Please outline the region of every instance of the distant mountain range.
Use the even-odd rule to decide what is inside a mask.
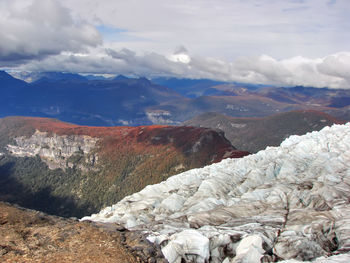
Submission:
[[[35,72],[18,71],[14,72],[11,72],[11,76],[15,78],[20,79],[28,83],[32,83],[38,81],[50,81],[52,82],[60,80],[87,80],[91,77],[89,76],[83,76],[79,74],[72,73],[54,72]]]
[[[201,96],[222,95],[230,95],[230,91],[222,87],[228,86],[237,90],[242,88],[252,90],[256,90],[264,87],[268,87],[270,86],[257,84],[237,83],[238,82],[230,83],[225,82],[206,79],[185,79],[160,77],[152,79],[152,82],[170,88],[184,96],[190,98],[196,98]]]
[[[168,78],[162,77],[164,78],[156,78],[152,79],[152,82],[169,88],[188,98],[194,98],[202,96],[209,95],[217,94],[217,90],[211,87],[223,84],[226,82],[215,81],[207,79],[184,79],[172,78]]]
[[[231,141],[231,143],[240,149],[254,153],[264,149],[268,146],[278,146],[285,139],[291,135],[302,135],[308,132],[321,130],[324,126],[330,126],[334,124],[342,124],[344,122],[322,112],[314,111],[293,111],[289,112],[281,113],[266,117],[256,118],[237,118],[224,115],[217,113],[205,113],[183,123],[183,125],[205,127],[216,129],[219,129],[225,132],[225,136]]]
[[[228,157],[237,158],[247,155],[248,152],[236,150],[222,133],[211,129],[190,127],[172,126],[107,127],[92,127],[69,124],[54,119],[21,117],[9,117],[0,120],[0,201],[6,201],[19,204],[25,207],[63,216],[83,216],[97,211],[148,185],[160,182],[172,175],[190,169],[200,167],[216,162]]]
[[[151,81],[145,78],[130,78],[120,75],[114,78],[107,79],[100,76],[83,76],[76,74],[53,72],[33,73],[30,77],[32,82],[28,83],[15,78],[5,72],[0,72],[0,87],[1,93],[0,104],[0,117],[15,115],[25,116],[52,117],[65,121],[85,125],[104,126],[127,125],[131,126],[157,124],[177,125],[198,115],[208,112],[215,112],[234,117],[263,117],[282,112],[297,110],[313,110],[325,112],[345,121],[350,121],[350,90],[336,90],[307,87],[269,87],[262,85],[235,83],[227,83],[203,79],[196,80],[190,79],[158,78]]]
[[[13,115],[47,117],[54,117],[66,121],[86,125],[104,126],[152,124],[147,115],[145,109],[150,106],[158,105],[165,101],[177,99],[181,99],[182,96],[167,88],[152,83],[148,80],[144,78],[135,79],[121,78],[122,77],[110,80],[88,80],[80,75],[74,74],[50,73],[31,83],[27,83],[16,79],[2,71],[0,80],[1,90],[1,94],[0,117]]]
[[[160,105],[147,107],[148,114],[155,113],[162,117],[163,121],[171,120],[176,123],[188,120],[198,115],[208,112],[215,112],[234,117],[263,117],[272,115],[281,112],[286,112],[296,110],[311,110],[322,111],[346,121],[350,121],[350,90],[338,90],[322,88],[304,87],[271,87],[255,85],[230,83],[214,85],[209,88],[211,94],[192,98],[186,97],[186,99],[164,102]],[[208,88],[202,89],[203,94],[208,94]],[[188,89],[199,87],[192,86]],[[173,88],[175,92],[179,88]]]

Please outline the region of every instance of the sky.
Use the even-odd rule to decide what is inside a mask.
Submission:
[[[96,74],[123,74],[133,76],[145,76],[150,78],[160,76],[188,78],[208,78],[217,80],[289,86],[301,85],[308,86],[350,89],[350,0],[146,0],[0,0],[0,68],[8,70],[33,71],[59,71]]]

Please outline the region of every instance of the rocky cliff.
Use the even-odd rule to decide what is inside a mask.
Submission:
[[[140,190],[147,185],[160,182],[172,175],[182,171],[216,162],[228,157],[242,157],[248,153],[236,150],[225,137],[222,133],[210,129],[187,127],[159,126],[124,127],[91,127],[74,125],[50,119],[37,118],[16,117],[0,119],[0,189],[0,200],[15,202],[27,207],[65,216],[81,216],[96,211],[121,199],[126,195]]]
[[[72,168],[75,164],[72,157],[75,155],[81,155],[84,159],[84,165],[79,166],[80,169],[84,169],[95,166],[98,159],[98,155],[90,152],[95,148],[98,138],[94,138],[86,135],[64,135],[60,136],[56,134],[50,134],[36,130],[34,134],[30,137],[23,136],[14,138],[15,144],[8,144],[6,148],[11,155],[19,157],[31,157],[38,156],[48,165],[49,169],[54,169],[59,168],[64,169],[68,167]]]

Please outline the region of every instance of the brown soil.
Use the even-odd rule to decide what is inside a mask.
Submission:
[[[82,222],[72,219],[64,219],[59,217],[46,215],[44,213],[12,206],[8,204],[0,202],[0,262],[73,262],[77,263],[82,262],[93,262],[97,263],[118,262],[128,263],[135,262],[143,262],[144,260],[137,257],[128,249],[124,246],[125,238],[121,232],[115,231],[111,231],[106,228],[99,227],[89,222]]]

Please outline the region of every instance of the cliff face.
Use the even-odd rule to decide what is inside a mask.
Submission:
[[[28,138],[24,136],[14,138],[15,144],[11,144],[7,145],[7,150],[13,155],[19,157],[33,157],[37,155],[48,165],[49,169],[55,169],[60,168],[64,169],[68,167],[72,168],[75,164],[73,159],[69,157],[76,155],[81,155],[84,160],[85,166],[81,165],[79,167],[80,169],[84,169],[95,166],[96,162],[98,158],[97,154],[90,153],[95,148],[98,138],[93,138],[89,136],[81,135],[66,135],[60,136],[56,134],[49,135],[47,132],[41,132],[37,129],[32,136]]]
[[[222,133],[207,128],[159,126],[123,127],[91,127],[74,125],[43,118],[25,118],[17,117],[0,119],[0,150],[3,154],[0,158],[0,200],[16,202],[23,206],[61,215],[68,216],[82,216],[98,210],[119,200],[125,196],[140,190],[147,185],[161,182],[172,175],[189,169],[203,166],[230,157],[241,157],[249,153],[236,150]]]

